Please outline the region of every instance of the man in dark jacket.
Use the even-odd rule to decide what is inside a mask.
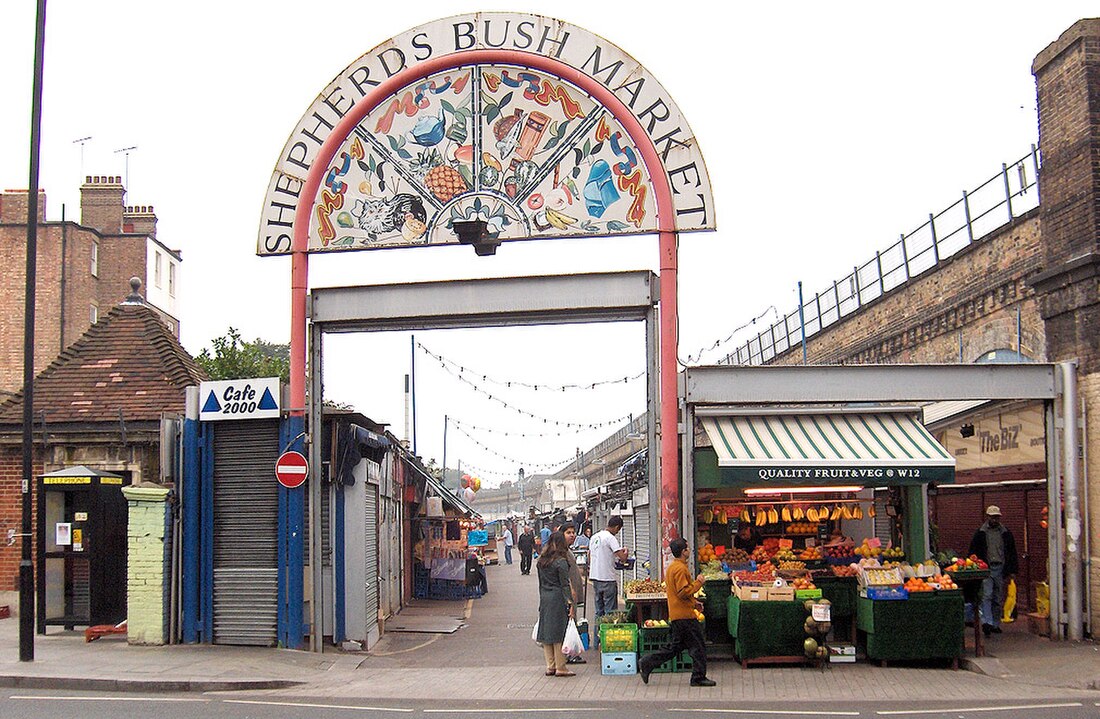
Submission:
[[[532,527],[529,525],[525,525],[523,532],[516,541],[516,545],[520,554],[520,566],[521,574],[526,575],[530,574],[535,541]]]
[[[1001,619],[1007,581],[1013,579],[1018,570],[1018,558],[1013,535],[1001,522],[1001,512],[998,506],[992,505],[986,509],[986,520],[976,532],[970,544],[969,552],[989,564],[990,577],[983,582],[982,590],[983,596],[981,610],[982,629],[987,637],[992,633],[1001,633]]]

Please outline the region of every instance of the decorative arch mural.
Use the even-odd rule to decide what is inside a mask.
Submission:
[[[665,89],[646,69],[617,46],[581,28],[545,17],[505,13],[479,13],[439,20],[407,31],[358,58],[328,85],[305,112],[281,152],[265,197],[257,248],[258,255],[291,253],[293,219],[307,176],[323,143],[353,108],[379,84],[435,59],[481,50],[504,50],[552,59],[565,70],[555,75],[522,62],[471,62],[412,79],[358,121],[326,170],[310,223],[308,253],[456,243],[453,221],[483,219],[492,237],[505,240],[653,233],[660,229],[653,180],[636,143],[610,108],[575,83],[577,73],[591,79],[614,95],[643,128],[660,155],[661,169],[671,186],[675,220],[665,227],[679,231],[714,230],[714,208],[705,164],[687,122]]]

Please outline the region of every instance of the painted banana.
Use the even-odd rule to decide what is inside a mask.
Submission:
[[[554,227],[559,230],[563,229],[567,229],[570,225],[575,224],[578,219],[552,209],[546,209],[546,215],[547,221]]]

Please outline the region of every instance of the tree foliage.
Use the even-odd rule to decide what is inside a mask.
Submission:
[[[212,380],[270,377],[278,376],[283,382],[289,382],[289,345],[268,343],[258,338],[251,342],[243,341],[238,331],[230,326],[226,335],[212,339],[212,347],[204,349],[196,358],[197,363],[203,368]]]

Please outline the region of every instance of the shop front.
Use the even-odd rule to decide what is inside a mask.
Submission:
[[[717,651],[727,647],[743,663],[821,661],[835,649],[835,661],[854,660],[857,644],[869,658],[885,661],[916,659],[958,660],[963,646],[963,593],[929,557],[928,484],[949,485],[954,479],[955,461],[921,424],[918,408],[858,405],[822,408],[763,406],[696,411],[691,467],[690,525],[695,535],[700,570],[710,578],[706,587],[707,638]]]

